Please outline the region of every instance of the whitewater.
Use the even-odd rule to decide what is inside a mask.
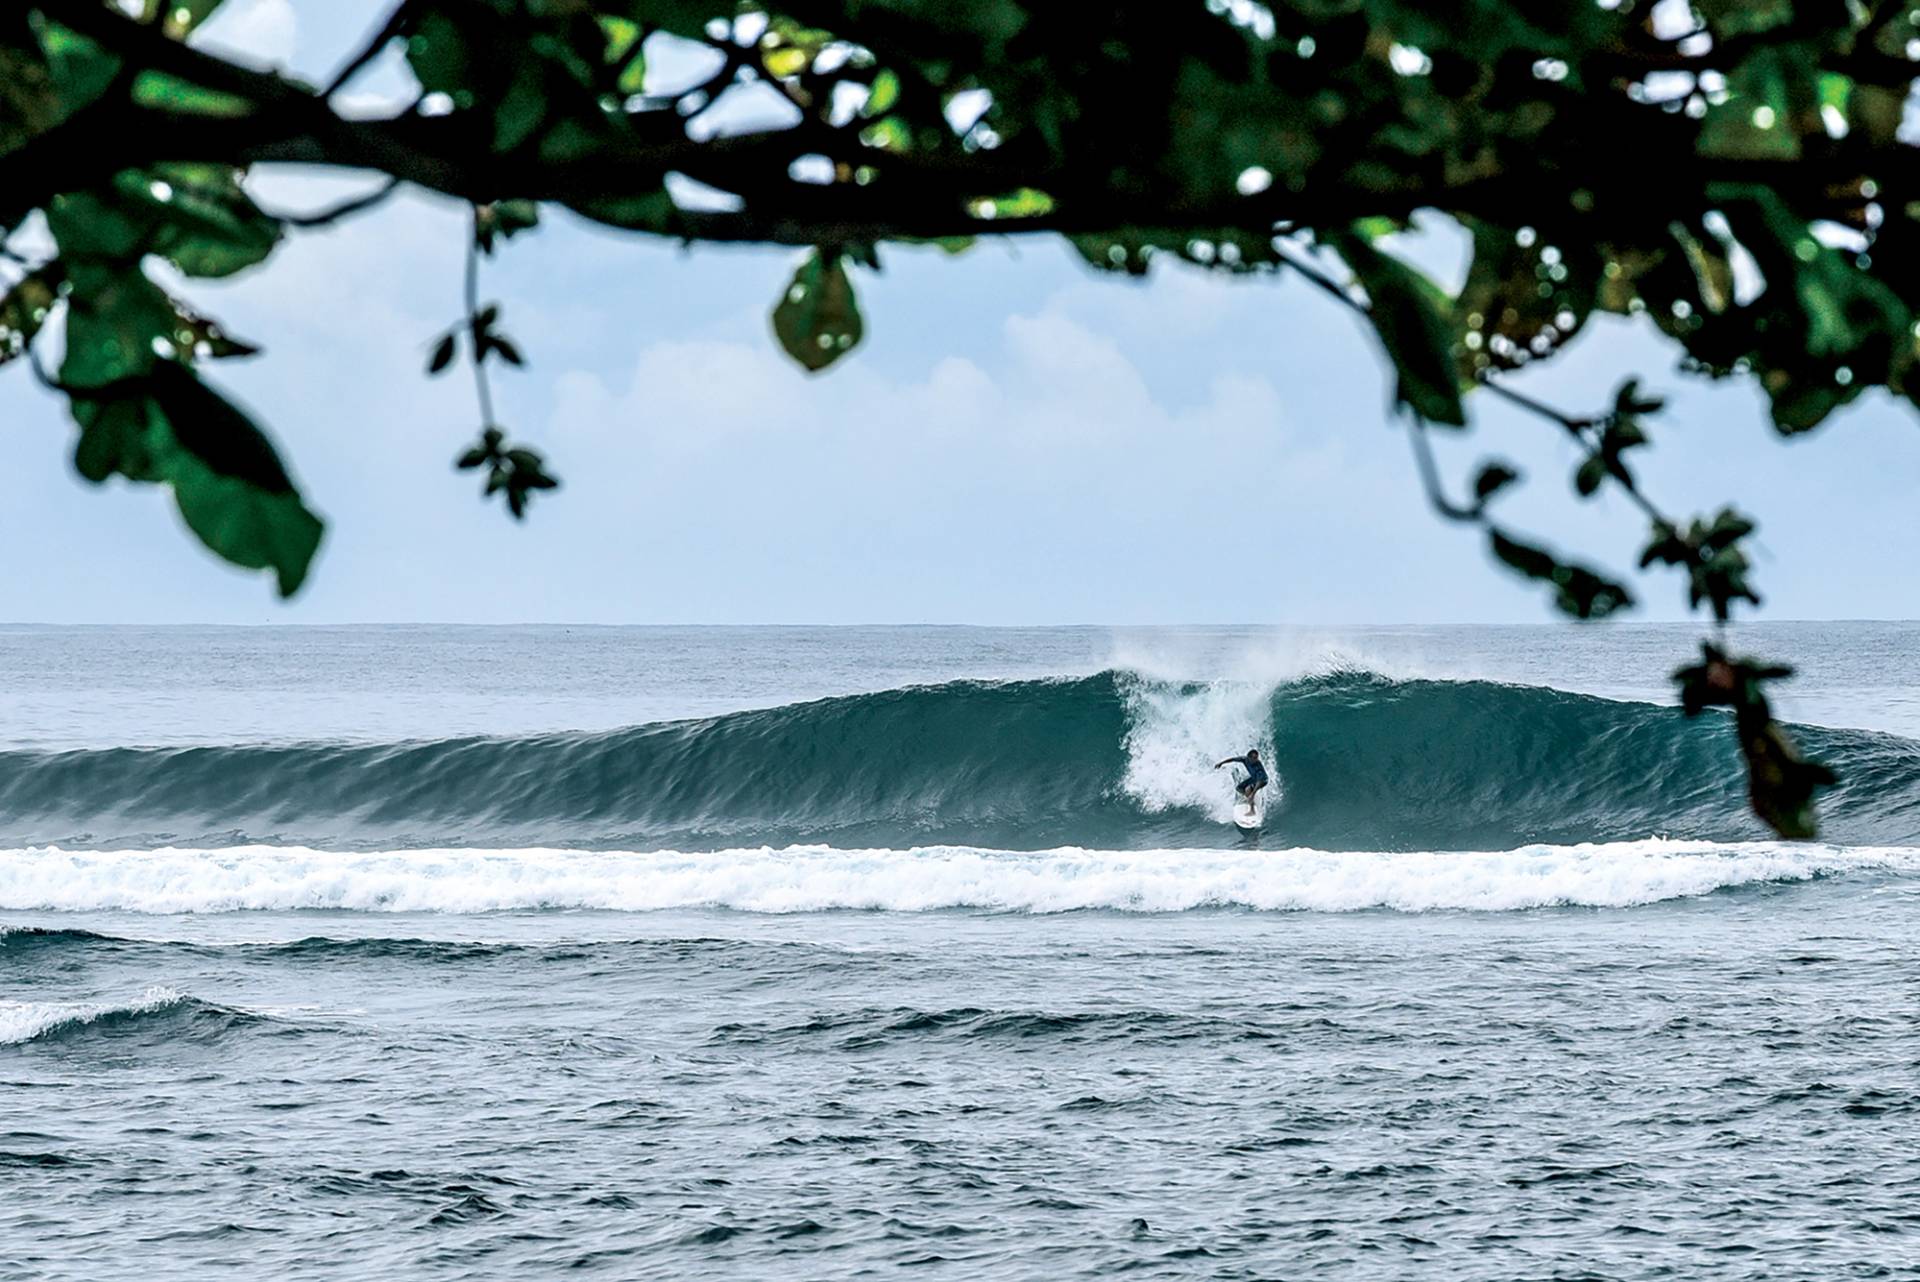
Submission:
[[[825,847],[686,852],[416,850],[366,854],[255,846],[200,850],[76,852],[54,848],[0,852],[0,902],[16,910],[153,914],[323,910],[393,913],[485,913],[524,910],[645,911],[710,908],[755,913],[797,913],[839,910],[918,912],[953,909],[1048,913],[1091,910],[1143,913],[1230,907],[1267,911],[1353,912],[1367,909],[1505,911],[1561,906],[1623,907],[1762,883],[1804,881],[1826,876],[1920,872],[1920,851],[1753,843],[1734,846],[1655,840],[1649,842],[1450,853],[1177,850],[1008,852],[958,848],[844,851]]]
[[[0,628],[0,1278],[468,1277],[565,1272],[625,1278],[838,1277],[908,1268],[971,1277],[1905,1277],[1915,1256],[1920,1188],[1920,625],[1856,623],[1755,627],[1736,641],[1801,669],[1780,700],[1804,748],[1837,768],[1818,843],[1779,842],[1749,815],[1729,725],[1679,715],[1663,677],[1697,647],[1687,628],[1162,629]],[[1253,746],[1272,766],[1265,828],[1232,829],[1224,758]]]

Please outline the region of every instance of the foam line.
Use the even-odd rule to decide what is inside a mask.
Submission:
[[[1222,850],[1105,851],[1068,848],[1022,853],[961,847],[849,850],[818,846],[651,853],[548,849],[337,852],[295,847],[89,851],[37,848],[0,851],[0,910],[186,913],[308,909],[462,913],[533,909],[649,910],[711,908],[767,913],[845,910],[921,911],[965,908],[1041,913],[1096,909],[1155,913],[1230,906],[1265,911],[1443,910],[1512,911],[1560,905],[1623,907],[1704,894],[1731,887],[1867,871],[1920,872],[1920,850],[1650,841],[1600,845],[1536,846],[1501,852],[1404,853]]]

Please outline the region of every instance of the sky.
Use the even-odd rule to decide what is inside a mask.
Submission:
[[[73,424],[19,363],[0,369],[0,410],[16,485],[0,509],[0,621],[288,623],[404,622],[1161,624],[1537,622],[1555,617],[1541,591],[1496,567],[1476,532],[1443,524],[1425,508],[1382,356],[1352,315],[1294,278],[1222,279],[1164,264],[1145,284],[1093,273],[1055,241],[983,243],[966,255],[883,249],[883,273],[858,275],[867,339],[829,372],[809,376],[777,349],[767,316],[801,255],[792,249],[679,249],[554,214],[486,265],[483,287],[530,363],[494,378],[500,419],[564,480],[518,525],[451,464],[479,423],[470,379],[423,375],[433,338],[459,317],[466,214],[457,203],[411,194],[343,226],[295,235],[263,266],[227,282],[178,282],[185,297],[266,352],[206,372],[269,429],[328,533],[305,590],[281,603],[267,577],[220,565],[191,538],[162,490],[81,481],[71,467]],[[1517,386],[1572,409],[1600,409],[1628,373],[1671,398],[1641,469],[1647,490],[1668,509],[1692,514],[1734,499],[1759,519],[1757,582],[1772,618],[1920,618],[1920,577],[1906,572],[1920,526],[1920,416],[1875,393],[1808,438],[1779,441],[1750,383],[1711,384],[1675,371],[1675,352],[1646,325],[1605,318]],[[1627,574],[1646,531],[1626,502],[1572,496],[1576,450],[1543,422],[1479,402],[1472,434],[1440,442],[1443,467],[1459,488],[1489,454],[1515,459],[1530,483],[1501,507],[1508,525]],[[381,18],[381,0],[230,0],[202,37],[254,60],[323,78]],[[255,176],[260,201],[282,211],[319,208],[367,183],[286,171]],[[1645,620],[1685,618],[1684,588],[1670,572],[1631,578]],[[1445,272],[1458,270],[1458,234],[1437,223],[1407,251]],[[368,82],[366,110],[403,84],[393,58]]]

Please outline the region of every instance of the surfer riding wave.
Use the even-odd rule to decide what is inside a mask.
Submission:
[[[1215,769],[1235,764],[1243,766],[1247,772],[1247,776],[1236,784],[1236,791],[1250,808],[1256,803],[1257,792],[1267,786],[1268,776],[1256,748],[1250,748],[1243,757],[1231,757],[1216,763]]]

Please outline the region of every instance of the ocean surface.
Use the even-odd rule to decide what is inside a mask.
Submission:
[[[1800,666],[1777,700],[1806,749],[1838,768],[1819,843],[1779,843],[1748,815],[1729,725],[1673,710],[1666,674],[1698,653],[1689,627],[1294,629],[0,628],[0,1278],[819,1278],[1622,1279],[1920,1278],[1920,624],[1757,624],[1735,647]],[[1226,758],[1256,746],[1275,776],[1263,829],[1232,828]]]

